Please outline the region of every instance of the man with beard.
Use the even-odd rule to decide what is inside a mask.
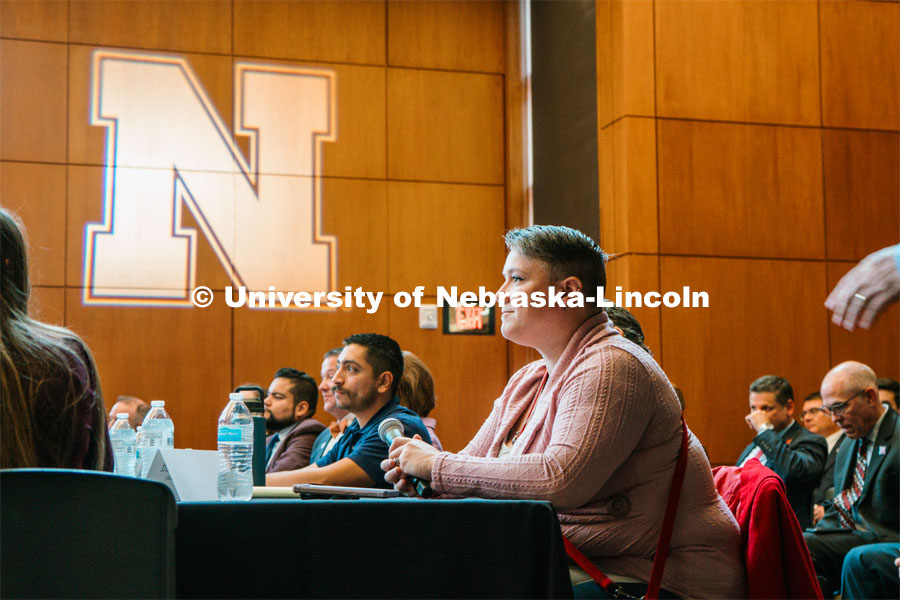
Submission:
[[[399,404],[396,393],[403,371],[403,355],[397,342],[386,336],[368,333],[352,335],[346,338],[337,362],[337,369],[332,378],[332,387],[338,408],[354,413],[356,421],[347,427],[332,449],[316,462],[298,470],[267,474],[266,481],[267,486],[290,486],[301,483],[364,487],[392,488],[385,482],[380,463],[388,457],[388,447],[378,436],[378,426],[385,418],[394,418],[402,422],[405,436],[418,436],[430,444],[430,437],[425,426],[417,414]]]
[[[294,368],[286,367],[278,370],[268,390],[268,394],[264,401],[267,430],[276,432],[267,438],[266,451],[266,473],[298,469],[309,465],[312,445],[319,433],[324,429],[324,425],[312,418],[317,406],[317,389],[315,381],[311,376]]]

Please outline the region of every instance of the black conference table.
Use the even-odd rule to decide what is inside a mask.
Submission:
[[[176,535],[176,590],[180,598],[571,598],[571,589],[558,521],[553,506],[546,502],[478,500],[424,500],[402,499],[314,500],[254,500],[247,502],[179,502]]]

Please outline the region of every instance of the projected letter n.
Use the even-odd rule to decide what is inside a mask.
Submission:
[[[334,73],[328,70],[236,63],[234,75],[234,133],[250,136],[249,157],[244,158],[186,60],[129,52],[94,51],[93,59],[91,123],[108,128],[103,221],[86,226],[84,303],[189,304],[189,291],[195,287],[197,246],[196,229],[183,226],[183,209],[187,206],[234,285],[244,285],[253,290],[334,290],[336,239],[321,233],[320,142],[335,140]]]

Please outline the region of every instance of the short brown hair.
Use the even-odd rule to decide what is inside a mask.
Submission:
[[[404,369],[397,392],[400,404],[407,407],[421,417],[427,417],[435,405],[435,398],[433,377],[427,366],[415,355],[407,351],[403,351]]]
[[[597,287],[606,285],[606,275],[605,268],[607,256],[595,241],[580,231],[565,226],[537,225],[532,227],[509,230],[504,237],[508,249],[519,253],[530,258],[541,260],[549,267],[551,277],[557,281],[572,276],[578,277],[582,284],[585,295],[594,296]]]
[[[786,379],[782,377],[773,375],[767,375],[759,378],[750,384],[750,392],[761,393],[767,392],[774,393],[776,402],[781,406],[785,406],[789,400],[793,400],[794,393],[792,387]]]

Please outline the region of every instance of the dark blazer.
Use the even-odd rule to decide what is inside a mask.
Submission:
[[[854,521],[878,535],[881,542],[900,542],[900,485],[897,480],[900,475],[900,419],[895,411],[887,410],[873,448],[862,493],[854,508]],[[858,448],[858,441],[848,439],[841,447],[835,460],[834,484],[835,494],[851,486]],[[840,528],[837,513],[833,506],[826,510],[824,516],[817,525],[817,530]]]
[[[833,496],[835,460],[839,449],[847,437],[842,434],[838,439],[834,446],[828,454],[827,457],[824,470],[819,485],[813,492],[813,500],[814,504],[822,505],[831,500]]]
[[[765,455],[768,467],[781,477],[785,484],[788,500],[802,528],[812,527],[812,493],[819,484],[826,460],[827,453],[827,445],[824,438],[810,432],[794,420],[782,437],[774,430],[760,432],[740,455],[737,464],[740,464],[755,446],[759,446]]]
[[[287,435],[276,449],[266,469],[267,473],[299,469],[308,465],[313,444],[319,434],[325,427],[321,422],[311,418],[307,418],[295,426]],[[272,436],[266,438],[268,444]]]

